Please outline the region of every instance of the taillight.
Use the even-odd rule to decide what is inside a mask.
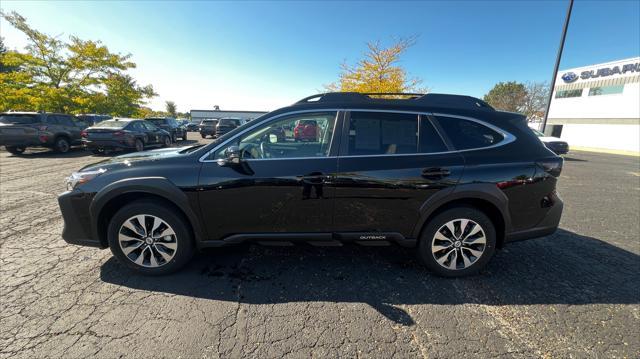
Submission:
[[[554,157],[550,157],[542,159],[536,161],[537,165],[543,169],[547,173],[555,177],[559,177],[561,173],[563,165],[563,159],[558,156]]]
[[[84,130],[82,132],[81,130],[81,134],[80,132],[82,138],[86,138],[88,137],[88,133]]]
[[[116,131],[112,134],[117,137],[121,137],[125,135],[125,132],[123,131]]]
[[[46,131],[48,128],[48,126],[44,125],[40,125],[42,126],[38,126],[38,130],[41,131]]]

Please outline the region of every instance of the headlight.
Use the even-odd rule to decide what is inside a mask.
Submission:
[[[67,190],[72,191],[77,185],[85,183],[89,181],[106,172],[106,169],[100,169],[96,170],[83,172],[75,172],[70,175],[72,176],[67,177],[66,181],[67,185]]]

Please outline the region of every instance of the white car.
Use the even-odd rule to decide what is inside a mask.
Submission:
[[[543,142],[545,146],[558,155],[565,154],[569,152],[569,146],[567,142],[560,139],[560,138],[552,136],[546,136],[541,132],[537,130],[532,129],[535,135]]]

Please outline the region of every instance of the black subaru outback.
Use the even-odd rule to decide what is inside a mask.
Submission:
[[[305,243],[316,246],[334,246],[349,242],[365,246],[396,244],[413,248],[427,267],[442,276],[460,276],[475,273],[487,265],[495,250],[509,242],[548,235],[556,231],[564,205],[556,192],[556,183],[564,161],[546,148],[527,126],[524,115],[497,111],[481,100],[465,96],[430,94],[424,95],[394,94],[392,100],[379,94],[329,93],[308,97],[288,107],[267,114],[226,134],[212,144],[150,151],[121,156],[88,166],[68,177],[68,191],[58,197],[65,224],[62,237],[69,243],[110,249],[124,265],[142,273],[155,275],[173,272],[186,264],[196,249],[249,242],[271,244]],[[292,130],[299,121],[314,121],[317,127],[314,141],[296,142]]]

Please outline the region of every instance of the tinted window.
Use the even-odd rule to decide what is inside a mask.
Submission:
[[[156,131],[159,129],[154,124],[146,121],[142,121],[141,123],[140,121],[140,125],[146,128],[147,130],[152,131]]]
[[[0,117],[0,123],[9,124],[30,124],[37,123],[39,119],[37,115],[31,115],[9,114],[2,114]]]
[[[557,91],[555,95],[555,98],[564,98],[581,97],[582,95],[582,89],[577,89],[575,90],[569,90]]]
[[[472,121],[449,117],[438,117],[438,121],[440,125],[444,130],[447,136],[451,141],[457,150],[461,150],[468,149],[485,147],[493,145],[503,140],[504,137],[499,133],[486,126],[476,122]]]
[[[57,118],[58,116],[59,123],[65,126],[75,126],[74,122],[73,121],[70,116],[62,116],[58,115]]]
[[[380,112],[351,112],[348,141],[348,155],[404,154],[417,152],[417,137],[418,115],[414,114],[388,113]]]
[[[165,119],[146,119],[146,121],[148,121],[152,123],[157,126],[160,126],[165,124]]]
[[[95,128],[122,128],[128,124],[130,122],[126,121],[111,120],[107,120],[99,123],[93,126]]]
[[[220,125],[225,126],[238,126],[240,125],[240,121],[236,119],[221,119],[219,122]]]
[[[446,146],[432,124],[426,116],[421,117],[421,123],[419,133],[419,153],[427,153],[444,152],[448,150]]]
[[[135,121],[128,126],[128,129],[136,131],[145,131],[145,127],[142,122],[136,121]]]
[[[618,94],[623,93],[624,87],[624,85],[610,85],[612,86],[608,86],[594,87],[589,89],[588,97],[589,96],[596,96],[603,95]]]

